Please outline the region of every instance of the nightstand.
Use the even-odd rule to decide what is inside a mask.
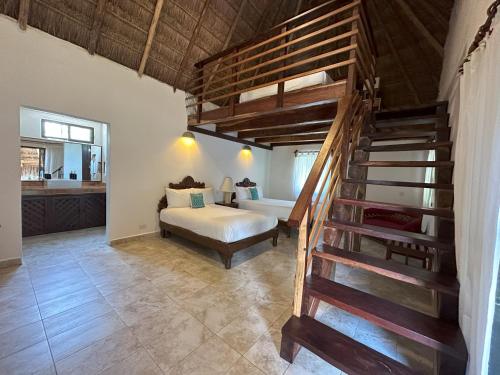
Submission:
[[[238,202],[234,202],[226,203],[222,201],[218,202],[215,202],[216,205],[219,205],[233,208],[237,209],[239,206]]]

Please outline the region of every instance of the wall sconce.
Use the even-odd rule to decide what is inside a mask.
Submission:
[[[252,150],[250,146],[246,145],[245,144],[242,148],[242,152],[243,151],[246,153],[251,153]]]
[[[189,131],[187,131],[182,134],[182,139],[184,143],[184,144],[188,145],[192,145],[195,141],[195,137],[193,133]]]

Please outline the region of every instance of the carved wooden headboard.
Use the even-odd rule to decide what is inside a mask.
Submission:
[[[246,178],[244,178],[241,182],[237,182],[235,185],[239,187],[253,187],[257,186],[257,183],[250,181],[250,179]]]
[[[183,180],[178,183],[169,183],[169,188],[174,189],[178,189],[178,190],[182,189],[197,188],[205,188],[205,183],[203,182],[198,182],[194,180],[192,176],[186,176]],[[157,211],[158,213],[163,209],[168,207],[168,203],[166,195],[164,195],[160,200],[158,204]]]

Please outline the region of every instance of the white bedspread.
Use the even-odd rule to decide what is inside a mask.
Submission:
[[[295,204],[295,201],[280,200],[276,199],[262,198],[258,200],[250,200],[246,199],[238,200],[239,207],[244,209],[259,212],[268,215],[272,215],[284,220],[288,220],[290,214]]]
[[[284,89],[285,92],[296,90],[307,87],[322,84],[334,83],[333,82],[326,72],[320,72],[312,74],[302,77],[293,79],[285,82]],[[277,94],[277,84],[274,84],[257,89],[248,91],[241,94],[239,102],[241,103]]]
[[[270,230],[277,225],[277,220],[276,216],[268,215],[241,209],[237,209],[213,204],[209,204],[203,208],[196,209],[190,208],[169,208],[163,209],[160,213],[160,220],[165,223],[177,226],[191,231],[197,234],[228,243],[238,241]]]

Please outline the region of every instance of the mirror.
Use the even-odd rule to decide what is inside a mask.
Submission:
[[[67,180],[90,181],[102,181],[102,177],[105,166],[103,162],[102,147],[95,145],[65,142],[21,140],[21,180],[65,179]]]

